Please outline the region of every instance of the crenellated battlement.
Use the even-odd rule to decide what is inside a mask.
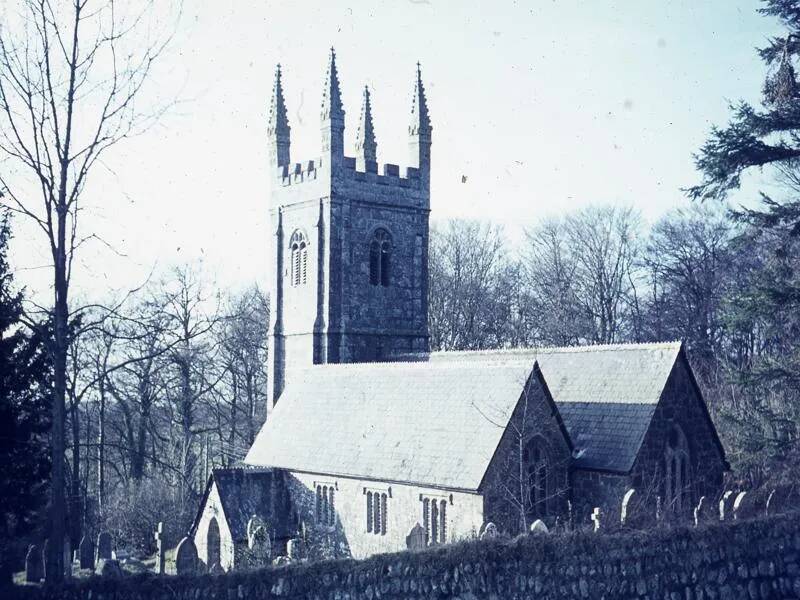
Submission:
[[[397,197],[398,203],[425,206],[429,205],[431,125],[418,63],[411,102],[411,121],[408,128],[410,157],[406,168],[394,163],[378,163],[377,158],[377,142],[373,123],[371,94],[366,85],[363,91],[362,104],[357,128],[355,156],[345,156],[344,148],[345,111],[341,99],[341,93],[335,53],[332,48],[326,73],[321,110],[322,154],[316,159],[292,164],[289,159],[290,133],[280,66],[276,69],[275,84],[271,101],[268,132],[272,166],[273,203],[283,206],[303,201],[309,196],[322,196],[318,190],[307,190],[307,194],[287,190],[325,185],[354,190],[360,185],[365,187],[355,196],[369,196],[370,190],[386,201],[386,189],[403,190]]]

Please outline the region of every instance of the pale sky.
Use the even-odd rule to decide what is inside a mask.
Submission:
[[[427,0],[322,2],[286,1],[186,2],[175,40],[149,82],[143,101],[181,100],[154,128],[109,154],[86,191],[91,206],[80,226],[99,231],[121,256],[99,244],[83,249],[73,282],[80,296],[99,296],[140,283],[150,271],[201,258],[220,286],[235,288],[267,281],[268,196],[266,118],[275,64],[281,62],[292,135],[292,161],[314,159],[319,152],[319,110],[328,50],[335,45],[347,119],[346,152],[352,156],[362,87],[370,85],[380,162],[407,164],[407,128],[415,62],[420,60],[434,129],[431,203],[433,218],[468,217],[503,222],[512,237],[541,218],[595,203],[633,205],[651,222],[670,209],[688,204],[680,189],[698,181],[691,159],[714,123],[726,123],[728,102],[740,98],[757,101],[764,73],[754,49],[779,30],[775,22],[756,14],[757,0],[677,0],[488,2]],[[12,256],[19,280],[35,291],[47,290],[49,272],[30,268],[47,262],[45,241],[18,218]]]

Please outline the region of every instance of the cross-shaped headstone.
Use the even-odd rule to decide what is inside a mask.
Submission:
[[[157,574],[165,574],[165,555],[163,527],[163,522],[159,522],[154,536],[156,541],[157,549]]]
[[[594,531],[596,532],[600,529],[601,523],[602,512],[599,507],[595,507],[592,512],[591,519],[594,524]]]

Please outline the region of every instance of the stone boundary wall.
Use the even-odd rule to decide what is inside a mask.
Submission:
[[[190,577],[140,576],[113,579],[93,578],[56,587],[16,587],[8,597],[29,600],[142,600],[197,599],[245,600],[271,598],[331,600],[454,598],[466,599],[555,598],[666,598],[674,600],[800,598],[800,513],[760,519],[708,526],[697,529],[666,529],[610,535],[582,532],[566,535],[529,535],[509,542],[497,539],[465,542],[424,551],[375,556],[363,561],[345,560],[275,567],[258,571]]]

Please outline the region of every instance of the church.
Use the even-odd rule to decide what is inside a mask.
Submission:
[[[191,530],[202,562],[229,570],[240,566],[253,519],[266,525],[273,555],[284,553],[289,539],[301,539],[311,558],[354,557],[404,550],[411,529],[424,530],[425,544],[443,544],[479,535],[488,522],[511,535],[526,531],[534,520],[585,523],[594,507],[618,516],[621,499],[629,489],[637,490],[630,510],[658,507],[665,514],[687,514],[702,497],[716,494],[729,464],[681,342],[463,352],[429,352],[427,322],[429,225],[432,127],[419,64],[414,81],[408,132],[408,167],[378,163],[369,90],[364,89],[354,158],[344,153],[345,116],[334,54],[331,50],[321,105],[321,156],[301,163],[290,163],[290,132],[280,67],[276,73],[267,128],[271,177],[271,251],[268,417],[241,467],[213,471]]]

